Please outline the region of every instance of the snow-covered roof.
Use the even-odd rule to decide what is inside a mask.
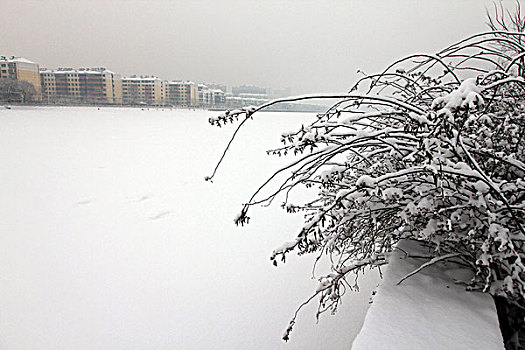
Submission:
[[[0,61],[9,62],[27,63],[32,64],[36,64],[36,63],[27,59],[23,57],[17,56],[10,56],[0,55]]]
[[[40,73],[66,74],[87,74],[94,75],[109,74],[113,74],[115,73],[104,68],[80,68],[76,69],[68,67],[60,67],[54,70],[53,70],[46,68],[40,68]]]
[[[131,81],[162,81],[162,79],[157,77],[121,77],[122,81],[126,80]]]
[[[167,83],[170,85],[195,85],[195,83],[190,81],[171,81]]]

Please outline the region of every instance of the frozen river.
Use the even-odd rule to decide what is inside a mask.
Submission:
[[[305,114],[260,113],[242,132],[213,183],[205,182],[203,177],[210,175],[234,127],[219,129],[208,125],[207,118],[217,113],[204,111],[97,108],[16,108],[0,110],[0,349],[348,349],[362,322],[373,283],[362,283],[361,293],[346,296],[338,315],[321,317],[319,325],[315,320],[315,303],[303,311],[287,344],[280,339],[296,307],[314,291],[317,281],[310,279],[312,257],[294,257],[276,269],[270,264],[269,256],[274,248],[293,238],[301,221],[301,217],[287,215],[277,206],[252,210],[252,222],[245,228],[234,227],[233,219],[256,186],[271,173],[271,168],[290,161],[266,156],[263,150],[279,145],[280,132],[291,130],[314,116]]]

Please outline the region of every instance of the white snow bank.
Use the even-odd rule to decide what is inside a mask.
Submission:
[[[441,262],[428,267],[397,285],[400,279],[416,269],[429,259],[407,258],[404,252],[397,250],[389,257],[389,263],[384,272],[384,281],[378,289],[361,330],[352,346],[352,350],[411,349],[459,349],[504,349],[495,307],[490,295],[477,292],[467,292],[463,285],[455,284],[453,280],[468,281],[471,277],[470,272],[456,264],[449,262]],[[428,255],[424,248],[420,247],[417,242],[403,241],[397,246],[413,255]]]

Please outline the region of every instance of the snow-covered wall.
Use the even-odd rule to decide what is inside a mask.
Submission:
[[[401,250],[397,249],[389,258],[389,263],[384,271],[384,280],[378,288],[361,330],[352,346],[352,350],[369,350],[424,349],[428,350],[447,349],[480,349],[503,350],[504,348],[495,307],[490,295],[477,292],[467,292],[464,286],[453,281],[468,281],[471,277],[470,272],[453,263],[438,263],[428,267],[397,285],[398,281],[427,261],[427,259],[407,257]],[[414,241],[402,241],[398,247],[413,255],[429,255]]]

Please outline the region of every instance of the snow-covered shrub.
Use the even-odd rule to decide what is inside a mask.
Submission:
[[[433,261],[451,260],[470,267],[476,274],[466,288],[484,291],[524,307],[525,281],[525,156],[525,86],[523,60],[525,56],[525,33],[494,31],[471,36],[433,55],[418,54],[396,61],[378,75],[364,75],[346,94],[306,96],[274,101],[262,106],[228,112],[209,121],[213,125],[221,126],[237,119],[241,121],[231,140],[255,112],[275,103],[313,98],[339,98],[338,102],[309,125],[303,125],[295,132],[282,134],[282,147],[271,150],[269,154],[295,156],[292,164],[275,172],[289,174],[284,182],[276,182],[274,175],[258,189],[235,219],[236,224],[247,224],[250,206],[281,200],[286,211],[304,213],[304,225],[294,239],[272,252],[271,260],[276,264],[290,253],[313,253],[330,261],[331,271],[319,277],[319,285],[313,296],[319,299],[319,313],[336,310],[342,295],[355,286],[345,280],[348,276],[385,263],[386,256],[401,238],[425,242],[431,248]],[[304,187],[317,187],[317,195],[306,203],[290,203],[291,193]],[[287,340],[295,320],[294,316],[283,338]],[[271,188],[269,197],[260,195],[265,188]]]

